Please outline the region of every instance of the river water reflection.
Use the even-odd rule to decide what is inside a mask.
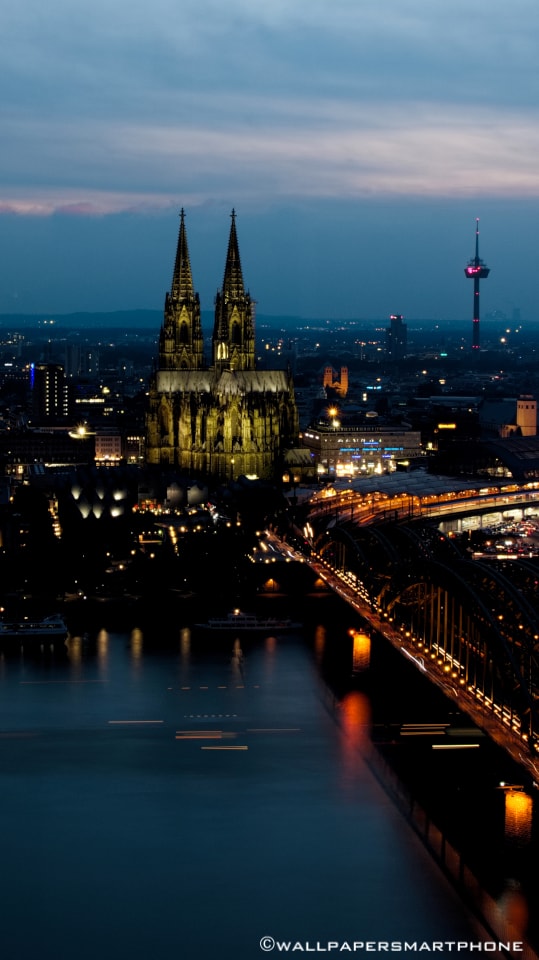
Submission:
[[[394,680],[358,682],[357,672],[366,669],[365,650],[353,656],[344,619],[339,625],[344,660],[327,661],[328,638],[335,630],[335,608],[321,604],[303,635],[249,638],[199,636],[183,621],[161,629],[101,630],[69,639],[63,651],[2,655],[0,676],[3,956],[26,960],[38,956],[60,960],[179,958],[183,960],[256,960],[268,952],[269,938],[295,945],[297,955],[331,942],[341,945],[372,942],[478,941],[483,936],[365,761],[371,736],[388,729]],[[520,843],[519,812],[508,805],[508,829],[515,843]]]

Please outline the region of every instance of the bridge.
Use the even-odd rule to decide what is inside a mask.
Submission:
[[[502,484],[475,489],[467,482],[459,490],[440,480],[439,489],[429,481],[421,493],[403,487],[391,490],[335,491],[332,496],[316,496],[303,506],[302,537],[296,543],[313,567],[376,628],[464,709],[539,780],[539,558],[500,559],[495,557],[475,559],[449,529],[471,513],[500,515],[519,519],[538,510],[539,489],[534,485]]]
[[[332,487],[315,494],[309,501],[309,514],[312,519],[332,515],[341,519],[348,518],[360,523],[371,523],[377,519],[398,518],[452,516],[456,519],[475,513],[480,515],[491,513],[512,514],[539,513],[539,484],[534,482],[525,485],[504,481],[479,484],[471,481],[425,475],[422,471],[420,476],[396,474],[373,481]]]

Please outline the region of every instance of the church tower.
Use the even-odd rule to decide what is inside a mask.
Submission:
[[[271,478],[279,475],[288,451],[296,446],[299,427],[291,372],[283,370],[256,370],[255,362],[254,303],[244,287],[236,230],[235,215],[233,210],[222,290],[216,296],[211,366],[204,363],[199,297],[194,292],[182,209],[178,243],[171,291],[166,295],[164,316],[159,338],[159,352],[156,368],[150,379],[146,420],[146,461],[148,465],[177,469],[193,476],[215,477],[222,481],[241,476]]]
[[[171,291],[165,295],[164,319],[159,338],[159,370],[199,369],[203,368],[203,337],[201,323],[199,295],[194,292],[185,225],[185,215],[182,207],[180,218],[180,225]]]
[[[217,372],[225,370],[255,370],[254,302],[244,288],[235,221],[236,214],[233,210],[222,290],[217,293],[215,301],[215,317],[213,337],[213,365]]]

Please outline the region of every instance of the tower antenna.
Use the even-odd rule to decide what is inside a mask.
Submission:
[[[480,279],[485,279],[489,276],[490,270],[483,261],[479,258],[479,218],[476,218],[475,247],[475,257],[470,260],[465,268],[465,276],[474,281],[473,304],[472,339],[472,351],[478,354],[480,345]]]

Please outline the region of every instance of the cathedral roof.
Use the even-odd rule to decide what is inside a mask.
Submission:
[[[254,393],[275,393],[289,390],[288,374],[283,370],[224,370],[221,374],[215,388],[218,394],[223,395]]]
[[[227,396],[258,393],[276,393],[290,390],[287,372],[283,370],[247,370],[235,371],[225,370],[219,374],[213,369],[207,370],[159,370],[156,375],[156,390],[162,394],[187,392],[198,393],[212,393],[222,396]]]
[[[166,394],[179,392],[208,393],[212,391],[214,384],[214,377],[212,371],[208,370],[183,370],[165,369],[157,372],[156,377],[156,388],[159,393]]]

